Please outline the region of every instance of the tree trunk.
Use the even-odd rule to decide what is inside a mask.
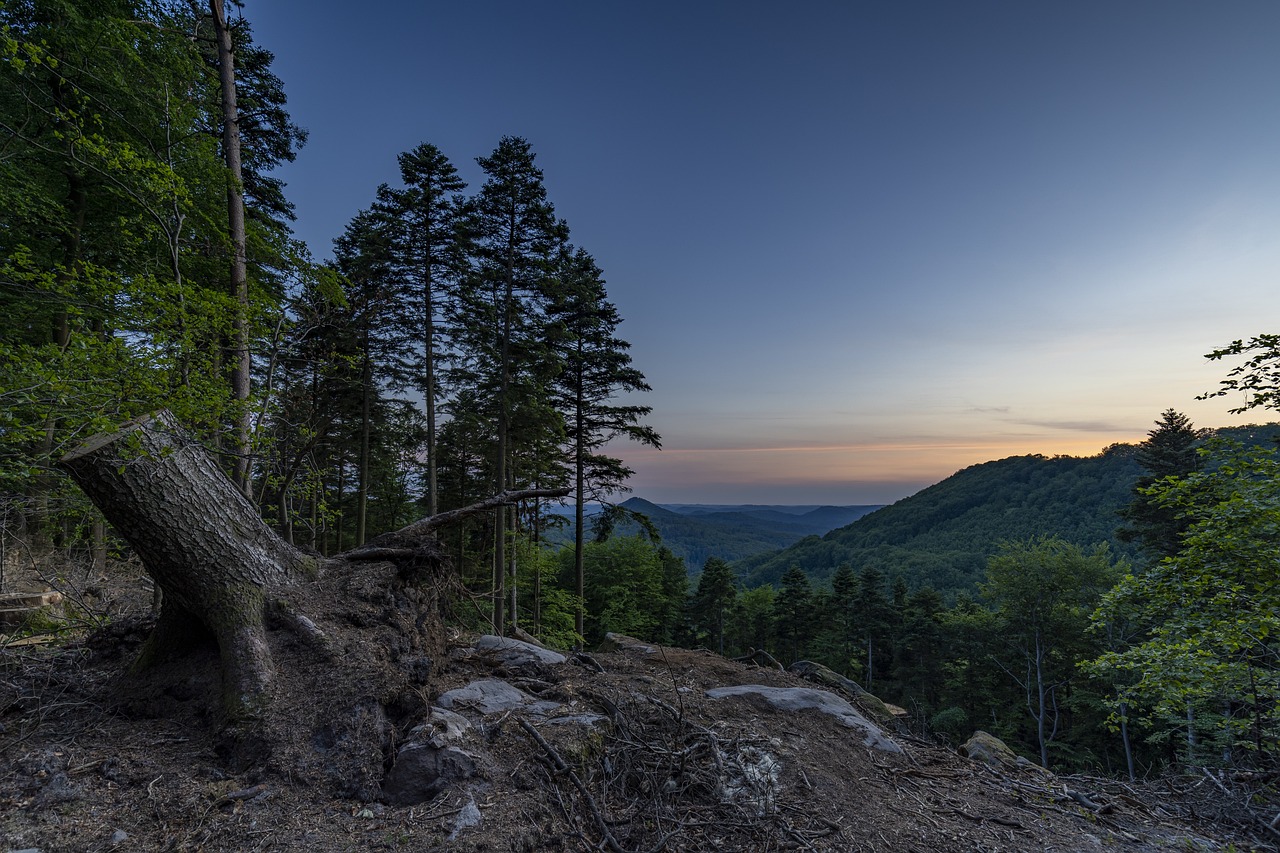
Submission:
[[[232,397],[236,404],[232,460],[233,480],[244,495],[251,496],[250,447],[251,417],[248,404],[251,387],[251,361],[249,345],[249,296],[247,278],[246,232],[241,153],[233,46],[223,0],[210,0],[209,5],[218,44],[218,63],[221,94],[223,154],[228,171],[227,197],[228,207],[228,231],[232,249],[232,261],[230,271],[230,293],[236,303],[230,351]]]
[[[96,436],[61,459],[60,463],[140,557],[164,599],[158,622],[134,666],[139,671],[188,651],[204,628],[216,640],[221,658],[224,709],[232,726],[258,722],[271,700],[275,666],[267,634],[268,623],[284,629],[322,657],[330,657],[331,639],[302,610],[323,606],[336,632],[349,631],[352,624],[385,628],[383,636],[347,637],[341,646],[363,695],[376,657],[388,672],[398,668],[401,652],[387,659],[387,647],[419,644],[420,638],[402,635],[421,631],[433,613],[422,613],[425,599],[415,591],[424,565],[433,569],[442,565],[434,530],[474,514],[500,509],[527,497],[562,497],[568,490],[527,490],[500,494],[470,506],[424,519],[332,559],[306,553],[283,540],[263,522],[252,502],[230,481],[207,451],[180,429],[170,412],[163,411],[128,422],[116,432]],[[387,563],[385,582],[379,587],[370,563]],[[405,599],[402,606],[388,607],[389,596]],[[330,688],[338,676],[325,670]]]
[[[136,666],[143,669],[191,646],[193,625],[209,630],[218,643],[223,671],[224,702],[231,721],[257,717],[269,695],[274,670],[263,631],[266,609],[273,593],[317,576],[320,562],[283,541],[262,521],[250,500],[228,480],[203,448],[185,435],[167,411],[133,420],[116,432],[98,436],[65,456],[59,463],[141,557],[145,567],[164,596],[158,625],[146,643]]]

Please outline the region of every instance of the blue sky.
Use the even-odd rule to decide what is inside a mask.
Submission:
[[[1273,2],[750,2],[497,2],[429,3],[247,0],[258,42],[275,51],[294,117],[312,136],[296,162],[281,171],[299,213],[296,231],[319,258],[380,182],[395,181],[395,155],[425,141],[443,149],[474,188],[482,180],[473,158],[489,154],[503,134],[528,138],[574,242],[596,255],[625,322],[620,330],[655,391],[645,396],[665,449],[617,448],[637,472],[631,484],[641,497],[668,502],[877,503],[894,501],[971,464],[1021,453],[1093,454],[1114,441],[1140,441],[1163,409],[1174,406],[1203,426],[1237,423],[1224,401],[1195,401],[1226,372],[1201,356],[1229,340],[1275,329],[1280,235],[1280,6]]]

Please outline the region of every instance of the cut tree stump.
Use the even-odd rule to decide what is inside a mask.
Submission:
[[[42,610],[56,606],[62,602],[63,597],[61,593],[54,591],[44,592],[17,592],[0,594],[0,628],[13,628],[21,625],[29,618]]]
[[[434,540],[436,528],[471,515],[531,497],[560,497],[569,491],[534,489],[501,493],[475,505],[424,519],[332,559],[308,553],[284,541],[262,521],[255,506],[232,483],[207,451],[182,430],[171,413],[163,411],[129,421],[116,431],[94,437],[59,462],[136,553],[162,593],[161,613],[134,666],[135,674],[176,659],[209,635],[217,642],[222,670],[222,703],[228,730],[243,755],[285,738],[304,745],[308,737],[327,742],[339,718],[350,717],[353,729],[385,735],[385,703],[394,704],[430,670],[431,635],[440,626],[434,596],[422,588],[438,582],[444,561]],[[381,775],[378,751],[354,739],[344,748],[365,763],[364,776]],[[277,660],[282,652],[308,675],[277,690]],[[267,718],[273,700],[283,706]]]

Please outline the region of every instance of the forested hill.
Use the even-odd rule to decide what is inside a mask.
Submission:
[[[798,565],[815,580],[826,580],[842,562],[859,570],[873,566],[891,576],[903,576],[912,587],[929,584],[944,592],[975,588],[987,559],[1001,540],[1017,540],[1040,534],[1055,535],[1084,546],[1105,540],[1126,554],[1132,547],[1114,541],[1118,510],[1131,499],[1133,485],[1142,472],[1135,458],[1136,446],[1120,444],[1090,458],[1029,456],[1012,457],[968,467],[935,485],[820,538],[812,535],[781,551],[744,559],[736,565],[749,587],[776,582],[791,565]]]
[[[791,564],[800,566],[814,581],[826,581],[838,565],[847,562],[856,570],[874,566],[891,577],[902,576],[912,588],[927,584],[945,593],[975,589],[988,559],[1002,540],[1022,540],[1039,535],[1057,536],[1085,547],[1106,540],[1119,555],[1135,556],[1135,546],[1117,541],[1118,510],[1132,499],[1132,489],[1142,471],[1135,458],[1137,445],[1117,444],[1092,457],[1018,456],[972,466],[922,491],[821,537],[809,536],[781,551],[744,558],[734,565],[748,587],[776,583]],[[1211,434],[1248,443],[1266,443],[1280,437],[1280,424],[1211,430]]]
[[[646,515],[659,532],[663,544],[685,560],[690,572],[698,572],[708,557],[713,556],[730,561],[765,552],[773,552],[814,533],[824,533],[844,525],[878,508],[874,506],[818,506],[797,515],[781,511],[777,508],[761,506],[712,507],[691,505],[671,509],[634,497],[621,504],[626,509]],[[619,526],[619,533],[632,534],[639,532],[639,527],[633,523],[625,523]]]

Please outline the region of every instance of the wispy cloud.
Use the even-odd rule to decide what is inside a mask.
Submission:
[[[1017,422],[1025,425],[1060,430],[1110,434],[1132,432],[1132,426],[1101,420],[1085,420],[1081,421],[1067,420],[1022,420]]]

